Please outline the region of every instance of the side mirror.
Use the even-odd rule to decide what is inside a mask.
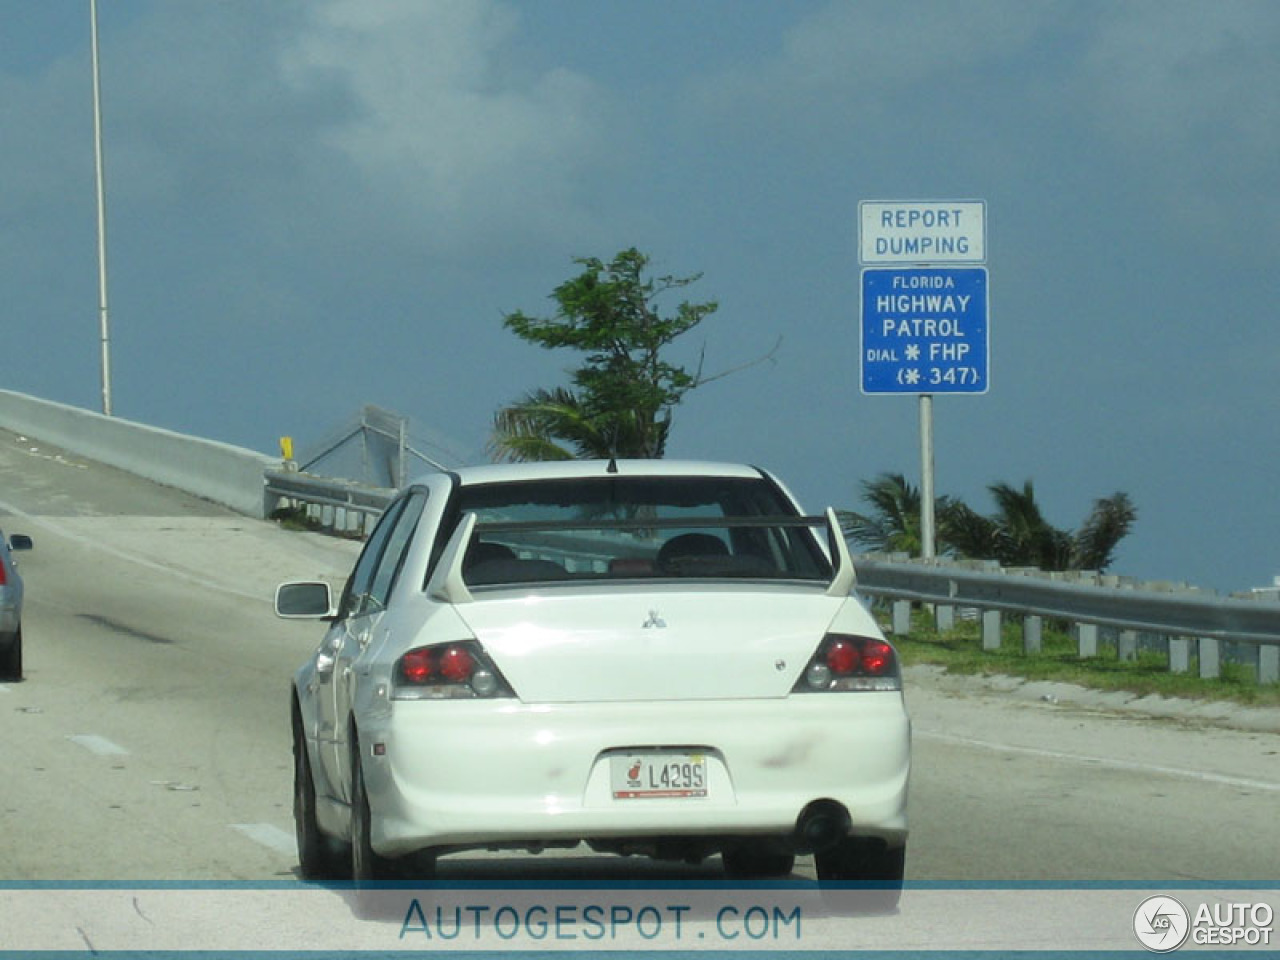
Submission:
[[[15,534],[8,537],[10,550],[29,550],[33,549],[34,543],[30,536],[19,534]]]
[[[332,589],[328,583],[316,581],[283,583],[277,588],[274,605],[277,616],[288,619],[324,619],[336,616]]]

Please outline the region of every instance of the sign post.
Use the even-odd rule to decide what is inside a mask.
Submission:
[[[921,550],[923,558],[935,557],[934,472],[932,400],[934,394],[980,394],[988,392],[989,305],[984,201],[862,201],[859,206],[859,252],[862,265],[860,355],[864,394],[915,394],[919,396],[922,470],[921,495]]]

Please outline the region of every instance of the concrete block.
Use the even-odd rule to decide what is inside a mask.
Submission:
[[[999,610],[988,610],[982,612],[982,634],[983,650],[992,651],[1000,649],[1002,640],[1002,616]]]
[[[1042,646],[1043,618],[1036,616],[1027,616],[1024,620],[1023,628],[1024,652],[1028,654],[1040,653]]]

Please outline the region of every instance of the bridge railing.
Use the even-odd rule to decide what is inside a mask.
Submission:
[[[395,489],[370,486],[353,481],[318,476],[290,470],[267,469],[264,474],[267,499],[278,509],[282,507],[299,512],[324,529],[344,535],[365,535],[395,495]]]

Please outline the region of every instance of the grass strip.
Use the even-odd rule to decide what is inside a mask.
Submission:
[[[1134,660],[1120,660],[1114,637],[1101,630],[1096,657],[1080,658],[1076,640],[1065,624],[1044,620],[1040,652],[1024,653],[1021,620],[1010,617],[1003,619],[1001,649],[994,651],[983,650],[980,623],[960,620],[953,629],[939,632],[927,610],[913,612],[910,636],[891,638],[905,665],[926,664],[942,666],[948,673],[981,676],[1015,676],[1029,680],[1062,682],[1093,689],[1207,701],[1229,701],[1248,706],[1280,708],[1280,684],[1258,685],[1254,666],[1223,661],[1218,679],[1200,679],[1194,643],[1189,673],[1171,674],[1166,653],[1141,649]]]

